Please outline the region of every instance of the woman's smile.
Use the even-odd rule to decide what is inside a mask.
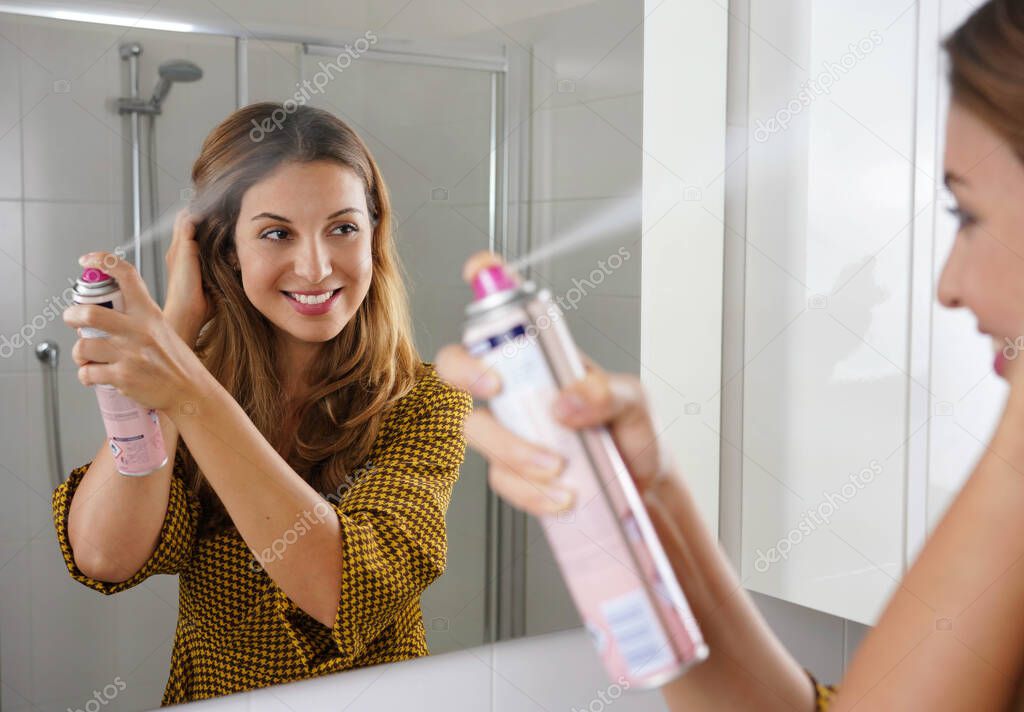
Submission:
[[[281,291],[284,296],[298,313],[309,316],[321,315],[327,313],[337,301],[337,297],[341,292],[343,288],[339,288],[331,291],[313,292],[293,292]]]

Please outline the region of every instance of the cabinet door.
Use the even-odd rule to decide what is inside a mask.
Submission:
[[[917,434],[908,428],[910,267],[915,181],[933,179],[914,169],[917,14],[909,7],[879,0],[856,3],[788,1],[750,4],[746,231],[741,559],[743,581],[754,590],[856,621],[872,623],[904,569],[906,446]]]

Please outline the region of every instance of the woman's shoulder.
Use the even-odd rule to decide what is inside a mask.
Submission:
[[[463,409],[472,408],[472,396],[467,392],[457,388],[442,379],[438,374],[433,364],[428,362],[421,362],[417,380],[414,386],[401,400],[406,401],[409,406],[420,408],[428,407],[432,410]]]
[[[412,388],[394,404],[394,416],[401,421],[410,418],[422,419],[426,413],[432,418],[454,417],[463,419],[472,408],[472,398],[470,394],[449,384],[438,375],[433,363],[421,362],[416,381]]]

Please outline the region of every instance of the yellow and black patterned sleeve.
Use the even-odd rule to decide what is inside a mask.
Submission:
[[[349,666],[445,571],[447,546],[445,516],[466,450],[462,426],[473,404],[469,394],[446,385],[431,369],[386,419],[366,467],[355,473],[354,484],[332,503],[341,525],[342,553],[342,580],[339,605],[330,635],[343,665]],[[277,606],[291,632],[292,641],[313,673],[317,663],[317,641],[295,616],[298,611],[289,598],[277,589]]]
[[[106,595],[113,594],[133,587],[155,574],[176,574],[181,572],[190,562],[196,540],[200,513],[200,506],[197,496],[188,489],[181,477],[180,458],[175,461],[167,509],[157,546],[138,572],[126,581],[114,583],[96,580],[84,574],[76,565],[68,534],[68,519],[72,499],[92,461],[72,470],[67,480],[57,487],[52,496],[52,511],[59,546],[69,572],[75,580]]]
[[[815,692],[815,712],[828,712],[837,693],[837,687],[830,685],[824,685],[818,682],[811,672],[805,669],[805,672],[810,680]]]

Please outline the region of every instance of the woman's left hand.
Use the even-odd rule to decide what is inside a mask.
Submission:
[[[72,351],[72,357],[79,366],[78,377],[82,385],[110,384],[125,396],[148,408],[153,408],[169,414],[175,413],[180,404],[190,399],[205,369],[193,351],[185,344],[165,317],[160,307],[153,301],[143,280],[133,265],[114,254],[106,252],[92,252],[81,259],[83,267],[96,267],[116,279],[124,298],[125,312],[120,312],[100,305],[74,304],[63,312],[64,322],[73,328],[90,327],[109,333],[109,338],[79,338]]]

